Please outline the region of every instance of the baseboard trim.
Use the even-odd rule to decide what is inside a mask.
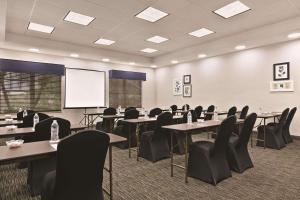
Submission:
[[[292,138],[298,140],[300,140],[300,136],[292,135]]]

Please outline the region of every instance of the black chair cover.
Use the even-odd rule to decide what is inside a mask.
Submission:
[[[86,130],[73,135],[63,140],[58,144],[57,155],[57,162],[56,171],[48,173],[44,178],[43,187],[41,198],[43,200],[103,200],[102,181],[103,183],[103,172],[105,160],[110,140],[109,136],[102,132],[94,130]]]
[[[178,108],[177,105],[173,105],[170,107],[172,110],[172,114],[175,115],[176,114],[175,111],[177,111]]]
[[[150,117],[154,117],[162,113],[162,109],[158,108],[155,108],[151,109],[148,116]]]
[[[204,118],[205,122],[207,120],[212,120],[213,116],[213,114],[206,114]],[[207,112],[214,112],[215,108],[215,106],[214,105],[210,105],[207,110]]]
[[[110,126],[112,122],[115,119],[109,119],[103,118],[102,122],[97,122],[96,125],[96,129],[101,131],[108,132],[112,129],[111,128]],[[104,110],[103,115],[116,115],[117,112],[115,108],[109,107]]]
[[[22,111],[17,113],[17,120],[23,120],[23,116],[24,110]],[[36,112],[32,110],[25,110],[27,111],[27,115],[34,113]]]
[[[198,120],[199,119],[200,119],[202,113],[203,107],[202,106],[198,106],[193,110],[195,110],[195,114]]]
[[[240,117],[238,118],[242,119],[246,119],[249,108],[250,107],[246,105],[246,106],[243,107],[241,113],[240,112]]]
[[[290,126],[295,114],[297,110],[297,109],[295,106],[292,110],[291,108],[291,111],[290,111],[285,124],[284,124],[283,128],[282,132],[283,130],[283,137],[286,144],[293,142],[293,140],[290,134]]]
[[[231,116],[236,115],[237,109],[234,105],[233,107],[231,107],[228,111],[227,117]]]
[[[222,122],[220,127],[218,131],[217,137],[214,143],[207,141],[199,141],[194,143],[190,145],[189,153],[188,168],[188,176],[196,178],[214,185],[227,178],[232,176],[228,163],[227,158],[228,142],[233,130],[234,126],[236,122],[236,116],[231,116]]]

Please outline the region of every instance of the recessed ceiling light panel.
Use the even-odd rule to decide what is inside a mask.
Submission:
[[[234,48],[237,50],[243,50],[247,47],[244,45],[239,45]]]
[[[201,28],[201,29],[194,31],[188,34],[196,37],[203,37],[207,35],[215,33],[216,32],[214,32],[210,30],[205,28]]]
[[[235,1],[219,9],[213,12],[227,19],[234,16],[245,12],[251,10],[250,8],[241,2],[239,1]]]
[[[71,11],[70,11],[64,19],[66,21],[82,25],[86,26],[90,24],[95,18],[93,17],[88,16],[78,13]]]
[[[107,58],[103,58],[102,61],[105,62],[109,62],[111,60]]]
[[[138,18],[143,19],[150,22],[155,22],[167,16],[169,14],[159,10],[152,7],[149,7],[147,8],[135,16]]]
[[[172,60],[171,63],[173,64],[177,64],[179,62],[176,60]]]
[[[198,58],[204,58],[208,56],[205,54],[200,54],[199,53]]]
[[[300,38],[300,32],[295,32],[297,33],[292,33],[288,35],[288,38],[293,39]]]
[[[115,41],[107,39],[102,38],[98,39],[95,43],[96,44],[105,45],[109,46],[107,45],[111,45],[115,43]]]
[[[144,48],[146,49],[142,49],[141,51],[147,53],[153,53],[157,51],[158,51],[158,50],[150,48]]]
[[[40,50],[36,48],[30,48],[29,51],[38,53],[39,51],[40,53]]]
[[[53,32],[54,28],[55,27],[40,24],[36,23],[30,22],[28,26],[28,30],[36,31],[50,34],[51,33]]]
[[[166,38],[156,35],[157,36],[154,36],[150,38],[147,39],[147,41],[155,43],[161,43],[166,41],[170,39]]]
[[[80,56],[77,54],[73,53],[69,55],[72,57],[77,58]]]

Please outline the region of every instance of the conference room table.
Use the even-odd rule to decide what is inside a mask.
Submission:
[[[165,126],[161,127],[170,130],[171,140],[171,151],[170,149],[171,155],[171,177],[173,177],[173,168],[174,166],[185,170],[185,180],[186,184],[188,182],[188,178],[187,174],[188,170],[188,151],[189,153],[188,146],[188,135],[197,130],[205,130],[208,128],[217,128],[221,125],[222,121],[220,120],[206,120],[208,121],[198,122],[194,122],[190,124],[185,123]],[[178,164],[174,164],[174,159],[173,152],[174,148],[173,141],[173,134],[177,134],[184,135],[185,137],[185,162],[184,166]],[[237,119],[237,124],[239,125],[245,121],[241,119]]]
[[[30,135],[34,135],[35,133],[35,132],[32,127],[21,128],[9,129],[6,127],[0,127],[0,138],[5,138],[16,137]],[[71,124],[71,128],[70,126],[71,131],[78,132],[76,131],[82,130],[88,127],[86,125],[76,124]]]
[[[137,153],[137,157],[136,158],[138,162],[139,160],[139,156],[140,138],[140,127],[143,125],[156,122],[157,118],[155,117],[140,117],[136,119],[125,119],[121,121],[130,124],[135,124],[136,126],[135,135],[136,133],[137,143],[137,147],[136,149]],[[130,127],[132,126],[129,126],[128,147],[129,153],[129,158],[131,158],[131,150],[135,150],[131,146],[131,132]],[[178,120],[182,119],[182,116],[175,116],[177,115],[173,116],[173,119],[177,120],[177,124],[178,122]]]
[[[17,120],[17,115],[13,114],[14,115],[9,115],[5,116],[5,115],[0,116],[0,121],[7,119],[10,119]]]
[[[23,123],[23,121],[21,120],[13,120],[9,121],[5,120],[1,120],[0,123],[0,127],[12,125],[19,125]]]
[[[266,113],[262,113],[257,116],[258,119],[261,119],[261,122],[258,124],[262,125],[261,124],[263,121],[263,126],[264,128],[263,133],[264,131],[263,135],[263,139],[257,139],[259,138],[255,139],[258,141],[262,141],[264,144],[264,150],[266,147],[266,123],[267,119],[271,119],[273,118],[274,123],[276,122],[276,118],[280,117],[282,113],[283,112],[264,112]],[[251,137],[251,147],[253,147],[252,136]]]
[[[49,141],[40,141],[38,142],[25,143],[20,146],[21,147],[14,148],[10,148],[7,146],[0,146],[0,165],[11,164],[20,162],[25,161],[30,161],[45,158],[51,157],[56,155],[57,147],[57,146],[49,143]],[[109,195],[111,200],[112,198],[113,200],[113,179],[112,172],[113,174],[112,161],[112,145],[117,143],[126,141],[126,138],[119,136],[113,134],[107,133],[108,134],[110,138],[109,152],[109,166],[104,168],[109,174],[109,191],[103,188],[103,191]]]

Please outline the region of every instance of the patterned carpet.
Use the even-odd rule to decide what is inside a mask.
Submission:
[[[228,199],[233,200],[243,199],[252,200],[266,199],[271,200],[293,200],[300,199],[300,140],[294,140],[296,141],[280,151],[260,148],[259,147],[249,148],[255,167],[242,174],[233,173],[233,177],[226,180],[220,183],[215,187],[195,179],[189,177],[189,184],[184,183],[184,174],[182,169],[175,169],[174,178],[170,177],[170,160],[168,159],[154,163],[142,159],[138,163],[134,158],[128,159],[128,150],[113,149],[114,185],[114,200],[121,200],[197,200],[201,199],[220,200]],[[26,184],[27,170],[17,170],[14,165],[0,166],[0,200],[37,200],[41,198],[31,198],[27,191]],[[108,186],[108,176],[105,172],[104,188]],[[176,156],[176,162],[183,162],[184,156]]]

